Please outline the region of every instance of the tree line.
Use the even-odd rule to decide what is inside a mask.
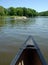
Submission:
[[[44,12],[40,12],[39,15],[42,16],[48,16],[48,11],[42,11]]]
[[[0,7],[0,14],[1,16],[5,15],[14,16],[27,16],[28,17],[37,16],[37,14],[36,10],[28,8],[22,7],[16,7],[18,8],[11,7],[7,8],[7,9],[1,6]]]
[[[48,16],[48,11],[43,12],[39,12],[39,13],[35,10],[30,8],[20,7],[15,8],[13,7],[5,8],[2,6],[0,6],[0,16],[24,16],[28,17],[39,16],[37,15],[42,16]]]

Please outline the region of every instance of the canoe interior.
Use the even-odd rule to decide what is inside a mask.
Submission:
[[[17,62],[16,61],[15,65],[42,65],[41,61],[37,52],[37,50],[34,46],[30,46],[28,45],[23,51]],[[31,47],[32,47],[32,48],[31,49]]]
[[[28,38],[22,46],[21,48],[15,57],[12,61],[10,65],[47,65],[45,60],[37,44],[33,38],[34,37],[30,36]]]

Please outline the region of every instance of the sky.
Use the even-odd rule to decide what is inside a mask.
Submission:
[[[0,6],[2,6],[6,8],[13,7],[25,7],[34,9],[39,12],[48,10],[48,0],[0,0]]]

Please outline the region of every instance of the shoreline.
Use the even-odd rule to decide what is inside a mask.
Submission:
[[[27,19],[27,17],[25,16],[14,16],[15,19]]]
[[[27,19],[27,17],[25,16],[0,16],[1,17],[10,17],[16,19],[14,20],[19,19]]]

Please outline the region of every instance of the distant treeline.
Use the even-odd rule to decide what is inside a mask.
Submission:
[[[0,14],[1,16],[5,15],[14,16],[24,16],[28,17],[37,16],[37,14],[36,10],[28,8],[22,7],[16,7],[18,8],[11,7],[7,9],[1,6],[0,7]]]
[[[13,7],[5,8],[1,6],[0,7],[0,16],[22,16],[31,17],[40,15],[41,16],[48,16],[48,11],[38,13],[36,10],[28,8],[23,7],[19,7],[15,8]]]
[[[48,16],[48,11],[42,11],[44,12],[40,12],[39,15],[42,16]]]

